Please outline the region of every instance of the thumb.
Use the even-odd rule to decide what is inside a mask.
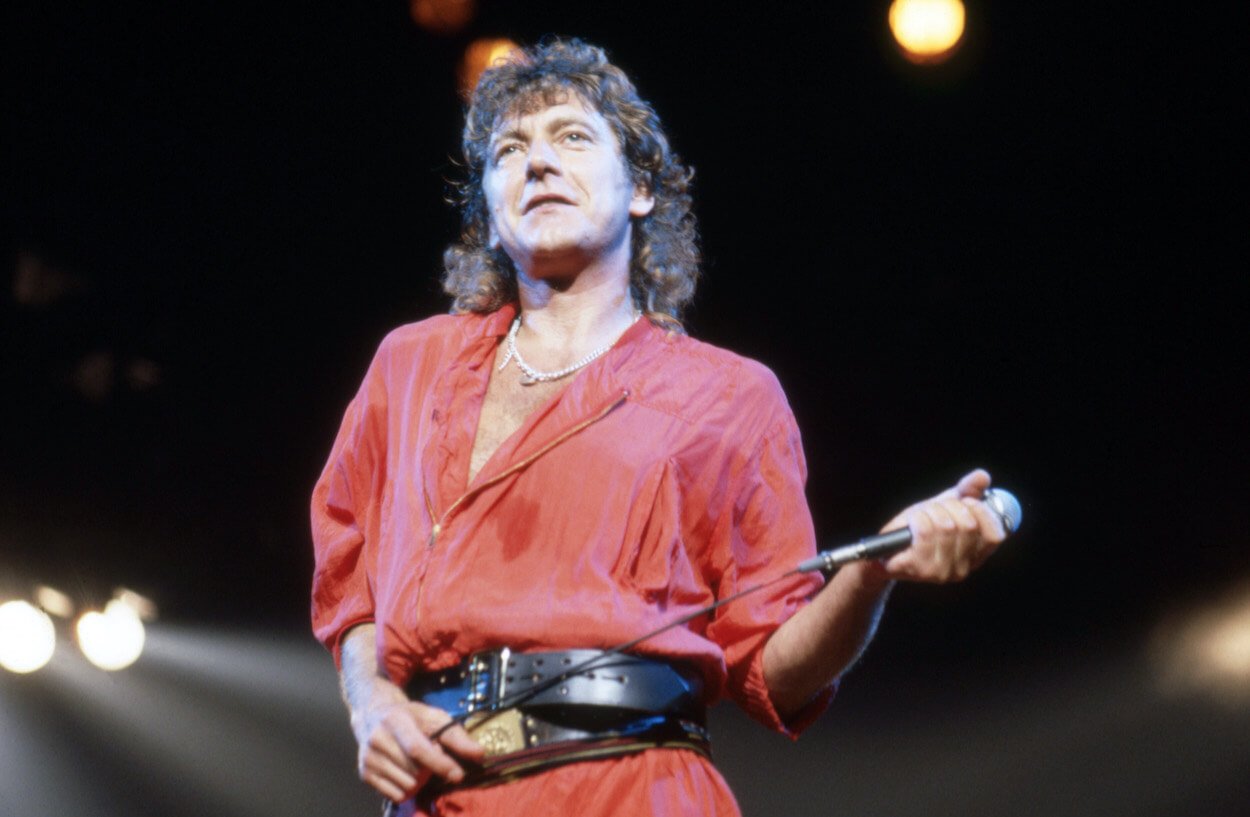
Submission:
[[[991,484],[991,476],[986,470],[978,468],[962,476],[954,488],[955,497],[960,498],[968,498],[981,499]]]

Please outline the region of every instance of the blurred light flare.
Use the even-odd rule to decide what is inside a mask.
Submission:
[[[0,604],[0,665],[12,672],[20,674],[31,673],[44,667],[50,660],[55,650],[56,636],[54,624],[46,613],[27,602],[18,600]]]
[[[114,599],[107,604],[104,612],[90,611],[79,618],[76,629],[80,648],[89,661],[96,666],[107,671],[120,670],[133,664],[141,655],[145,640],[145,630],[139,614],[122,599]]]
[[[961,40],[966,22],[966,12],[961,0],[894,0],[889,9],[888,20],[890,28],[905,57],[916,63],[935,63],[944,60]]]
[[[56,661],[49,666],[47,687],[77,715],[85,742],[111,744],[118,764],[176,784],[180,792],[207,813],[247,817],[286,815],[369,813],[377,801],[351,775],[353,747],[345,722],[334,666],[322,648],[306,635],[249,633],[153,624],[142,661],[121,680],[105,679],[84,659]],[[346,775],[353,785],[346,792],[328,780]],[[326,769],[327,754],[343,762],[342,770]]]
[[[36,604],[48,613],[63,618],[72,618],[75,608],[72,599],[66,594],[47,585],[36,586],[34,595]]]
[[[477,9],[476,0],[410,0],[410,13],[413,21],[423,28],[437,34],[452,34],[464,28],[475,16]]]
[[[1158,628],[1151,649],[1160,673],[1160,681],[1167,691],[1204,692],[1226,704],[1250,705],[1250,586],[1244,586],[1201,609],[1172,617]]]
[[[518,44],[508,38],[482,38],[474,41],[466,48],[458,70],[460,92],[466,99],[471,95],[482,73],[497,62],[506,59],[519,48]]]
[[[114,599],[130,608],[144,621],[154,621],[157,617],[157,608],[155,603],[150,599],[128,588],[120,587],[114,590]]]

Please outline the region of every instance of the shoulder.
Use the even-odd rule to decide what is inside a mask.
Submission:
[[[488,331],[492,323],[498,320],[497,313],[486,315],[470,314],[443,314],[399,326],[388,332],[379,345],[374,362],[375,367],[388,368],[397,366],[406,370],[425,361],[440,360],[461,350]]]
[[[485,316],[471,314],[461,315],[444,314],[434,316],[415,322],[404,324],[389,331],[380,344],[379,351],[391,354],[401,354],[408,353],[430,344],[445,344],[463,341],[467,333],[484,321]]]
[[[728,414],[736,415],[749,426],[771,425],[792,416],[783,388],[774,372],[762,363],[729,350],[685,335],[656,328],[657,356],[643,393],[654,400],[671,399],[682,406],[681,413],[701,423],[710,417]]]

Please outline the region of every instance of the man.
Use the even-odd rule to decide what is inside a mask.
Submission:
[[[816,549],[803,492],[805,465],[795,423],[775,378],[761,365],[691,339],[680,330],[680,310],[691,297],[698,261],[686,170],[671,151],[654,112],[600,50],[576,41],[552,40],[486,72],[474,95],[463,136],[468,179],[462,184],[463,238],[445,256],[453,313],[397,329],[385,339],[347,415],[314,495],[314,629],[335,655],[358,744],[360,777],[410,814],[738,814],[735,801],[707,756],[701,706],[727,694],[767,726],[795,735],[824,710],[840,677],[869,640],[893,580],[960,580],[985,559],[1005,535],[999,519],[979,501],[990,476],[975,470],[950,490],[898,514],[885,528],[912,527],[914,545],[887,561],[855,563],[839,570],[822,590],[818,574],[783,576]],[[608,656],[582,672],[583,650],[610,650],[630,642],[630,659]],[[449,715],[499,708],[471,732]],[[770,587],[700,615],[700,608],[770,580]],[[519,700],[514,690],[527,683],[538,698]],[[692,620],[650,636],[687,614]]]

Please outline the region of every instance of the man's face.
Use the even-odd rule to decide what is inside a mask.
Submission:
[[[634,185],[610,125],[596,110],[583,104],[574,93],[566,101],[500,121],[492,136],[483,181],[491,226],[491,237],[527,275],[568,274],[614,250],[628,252],[630,216],[644,217],[655,204],[650,194]]]

